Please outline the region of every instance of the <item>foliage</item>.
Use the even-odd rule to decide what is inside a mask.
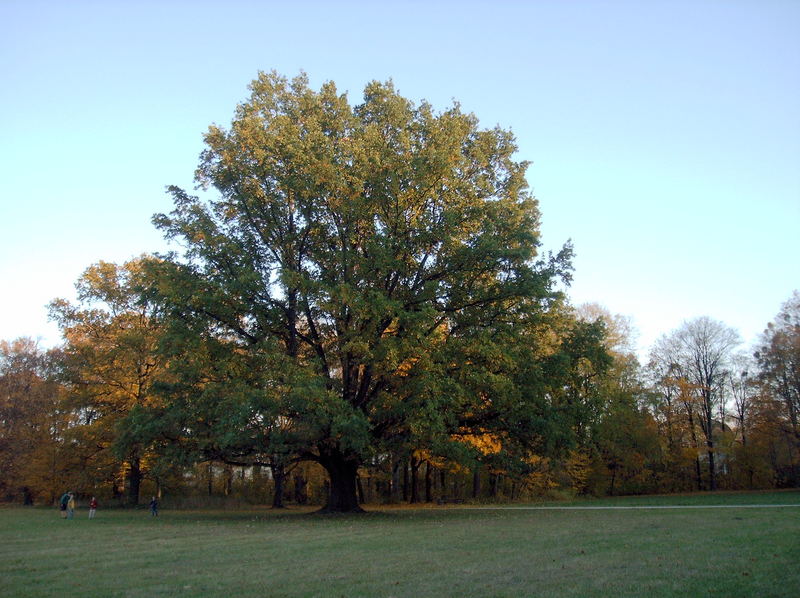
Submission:
[[[759,368],[758,379],[760,383],[762,396],[758,402],[755,427],[760,432],[757,442],[772,462],[777,484],[781,486],[800,486],[800,427],[798,420],[800,409],[800,294],[796,290],[792,296],[782,307],[774,322],[770,323],[764,332],[755,355]]]
[[[53,363],[58,351],[45,352],[31,339],[21,338],[12,342],[0,341],[0,497],[5,500],[19,499],[26,504],[31,504],[38,498],[52,503],[72,479],[73,463],[68,462],[68,448],[65,444],[63,434],[71,419],[58,408],[61,389],[55,380]]]
[[[516,161],[514,135],[500,128],[484,129],[456,104],[441,112],[401,97],[391,82],[367,84],[362,103],[353,107],[332,82],[312,91],[304,74],[292,80],[262,72],[227,128],[210,126],[197,173],[198,197],[172,186],[173,212],[154,216],[154,223],[183,252],[90,266],[77,282],[78,304],[56,299],[50,309],[64,336],[64,347],[45,353],[27,338],[0,344],[0,493],[5,500],[51,501],[67,487],[137,502],[142,488],[191,500],[262,500],[272,490],[273,505],[326,501],[328,511],[358,511],[362,502],[502,500],[566,492],[597,495],[730,488],[788,487],[800,485],[800,296],[796,291],[761,337],[754,356],[732,353],[740,340],[734,330],[707,316],[689,321],[656,341],[646,368],[639,367],[632,321],[595,304],[570,307],[561,290],[571,276],[571,245],[554,255],[540,255],[539,210],[525,179],[527,163]]]
[[[760,369],[760,379],[773,396],[783,402],[786,415],[795,438],[800,441],[800,428],[797,423],[800,412],[800,294],[796,290],[793,295],[783,306],[775,321],[769,324],[763,334],[756,356]]]
[[[80,304],[76,306],[62,299],[51,302],[51,315],[58,323],[66,340],[61,365],[61,376],[68,389],[63,405],[76,415],[76,424],[67,431],[81,453],[84,477],[82,487],[96,489],[109,484],[116,490],[121,479],[125,480],[128,503],[138,504],[141,479],[147,470],[148,447],[137,441],[131,442],[125,430],[126,417],[137,409],[153,405],[157,400],[153,392],[153,382],[164,364],[154,350],[162,331],[157,306],[144,300],[140,292],[143,282],[144,266],[149,258],[139,258],[120,265],[101,261],[86,270],[76,284]]]
[[[527,164],[512,160],[516,148],[512,135],[500,129],[480,130],[476,119],[455,106],[438,114],[426,102],[416,106],[398,94],[391,83],[369,83],[362,104],[352,108],[331,82],[314,92],[303,75],[290,81],[274,74],[262,74],[251,84],[251,97],[238,107],[230,128],[210,127],[197,176],[199,184],[219,194],[206,201],[173,187],[174,212],[154,217],[157,226],[186,247],[185,253],[152,264],[153,296],[170,310],[171,329],[165,346],[172,358],[169,412],[161,421],[175,423],[181,437],[194,437],[205,451],[214,444],[222,457],[284,454],[321,463],[332,479],[331,510],[356,510],[354,481],[359,465],[382,451],[414,446],[457,461],[480,460],[481,452],[464,439],[476,434],[494,434],[508,457],[546,443],[545,427],[551,424],[544,393],[524,391],[561,388],[547,379],[565,366],[577,373],[593,337],[567,337],[563,361],[550,357],[549,372],[540,369],[541,339],[532,332],[544,325],[558,304],[557,281],[568,279],[570,250],[537,262],[538,212],[523,175]],[[201,414],[202,426],[189,426]]]
[[[694,448],[700,448],[695,428],[696,423],[702,433],[708,467],[708,485],[711,490],[717,489],[716,453],[715,444],[719,431],[724,429],[725,423],[721,414],[725,396],[725,384],[728,379],[733,350],[740,342],[737,332],[720,322],[707,317],[701,317],[684,323],[681,327],[658,340],[652,354],[653,366],[661,372],[661,385],[677,387],[677,397],[687,413],[689,430]],[[700,463],[698,455],[696,462],[698,487],[700,485]]]

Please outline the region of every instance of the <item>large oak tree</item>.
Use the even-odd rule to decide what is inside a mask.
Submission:
[[[539,212],[525,180],[526,162],[515,161],[514,135],[500,128],[480,129],[477,119],[455,105],[440,113],[402,97],[390,83],[368,83],[361,104],[353,107],[330,81],[315,92],[303,75],[289,81],[277,74],[261,74],[251,85],[251,96],[238,107],[230,127],[210,126],[196,177],[203,192],[200,198],[173,186],[174,211],[154,217],[155,224],[185,250],[153,263],[154,295],[171,309],[172,327],[163,346],[174,355],[166,408],[157,414],[163,436],[202,439],[206,456],[255,462],[274,454],[319,462],[331,477],[328,511],[357,511],[356,472],[366,458],[390,447],[410,444],[450,458],[476,458],[475,436],[490,436],[508,454],[521,458],[548,434],[547,371],[535,359],[553,351],[542,347],[547,319],[560,300],[554,285],[569,277],[569,246],[555,256],[537,257]]]

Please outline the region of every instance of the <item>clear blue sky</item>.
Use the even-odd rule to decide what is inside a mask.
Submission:
[[[366,81],[392,78],[403,95],[445,109],[455,98],[487,127],[501,125],[517,134],[521,159],[533,161],[527,177],[542,209],[544,248],[556,250],[570,237],[577,252],[572,302],[600,302],[613,312],[633,317],[643,349],[688,318],[707,314],[734,327],[751,343],[800,281],[800,1],[772,1],[366,2],[81,2],[0,0],[0,275],[0,339],[39,336],[45,346],[59,342],[56,327],[47,321],[45,304],[54,297],[73,298],[73,283],[88,265],[98,260],[121,261],[166,247],[150,223],[151,214],[171,210],[164,185],[191,186],[204,131],[210,123],[227,124],[258,70],[276,70],[290,77],[305,69],[315,87],[331,79],[357,104]]]

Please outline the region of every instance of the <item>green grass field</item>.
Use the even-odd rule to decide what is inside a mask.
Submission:
[[[728,505],[732,508],[617,510],[490,510],[448,507],[418,509],[375,507],[362,516],[322,516],[299,510],[193,511],[163,511],[158,519],[150,517],[148,511],[101,510],[92,522],[81,508],[73,521],[60,520],[56,509],[0,508],[0,597],[78,596],[85,597],[223,596],[228,598],[310,596],[508,596],[641,596],[800,597],[800,492],[649,497],[566,503],[579,506]],[[796,506],[747,508],[749,504]]]

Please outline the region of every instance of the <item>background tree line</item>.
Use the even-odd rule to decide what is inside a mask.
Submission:
[[[595,306],[570,307],[563,292],[571,277],[571,246],[549,255],[540,252],[538,207],[524,180],[527,163],[514,161],[514,136],[498,127],[484,130],[456,104],[442,113],[402,98],[390,83],[370,83],[356,107],[329,82],[316,92],[302,75],[292,80],[263,72],[251,85],[251,96],[238,107],[229,128],[210,126],[197,174],[198,197],[172,186],[173,212],[155,215],[153,223],[183,250],[119,264],[100,262],[88,268],[77,283],[78,303],[53,300],[50,313],[62,329],[64,345],[46,353],[26,339],[3,343],[0,358],[0,493],[9,500],[50,502],[66,487],[136,505],[144,491],[187,501],[219,496],[272,504],[318,502],[330,511],[358,511],[362,502],[523,498],[557,492],[602,494],[797,485],[800,301],[795,293],[763,335],[755,356],[737,354],[738,334],[710,318],[696,319],[658,340],[646,365],[636,361],[626,320]]]
[[[660,339],[651,350],[649,362],[641,365],[631,351],[627,321],[594,305],[563,309],[586,333],[595,332],[605,350],[603,371],[597,373],[591,360],[581,356],[561,397],[571,416],[549,422],[553,445],[528,457],[524,466],[505,464],[492,438],[475,436],[464,440],[472,459],[447,459],[409,441],[372,457],[359,468],[356,489],[360,502],[433,502],[447,500],[511,500],[571,494],[611,495],[722,489],[796,488],[800,482],[800,432],[796,418],[800,401],[800,294],[795,293],[765,330],[753,353],[736,352],[734,331],[707,317],[691,321]],[[273,455],[250,461],[195,446],[190,457],[166,440],[143,447],[126,437],[138,406],[157,400],[153,381],[164,368],[155,352],[156,335],[164,333],[139,308],[110,311],[73,308],[59,302],[52,306],[65,318],[65,346],[45,351],[29,338],[0,343],[0,487],[3,500],[28,504],[53,502],[66,487],[127,504],[136,504],[142,496],[163,492],[174,504],[213,504],[230,500],[258,504],[325,504],[330,489],[326,474],[319,466],[295,461],[292,455]],[[102,273],[125,280],[140,262],[136,261],[120,267],[102,263],[87,270],[83,283]],[[572,329],[569,343],[580,343]]]

